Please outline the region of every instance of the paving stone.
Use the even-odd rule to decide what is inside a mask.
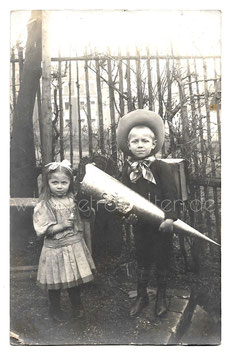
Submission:
[[[162,319],[154,316],[153,308],[154,310],[154,304],[152,308],[152,305],[151,307],[147,306],[139,317],[135,318],[135,327],[140,333],[142,327],[142,332],[144,333],[145,337],[144,345],[166,345],[168,342],[171,336],[166,319]],[[141,333],[141,338],[143,338],[142,334]]]
[[[168,311],[166,315],[164,317],[160,318],[154,317],[151,322],[152,328],[152,336],[155,342],[154,344],[159,345],[164,344],[164,345],[168,344],[172,334],[176,332],[178,326],[179,326],[182,315],[181,313],[170,312]]]
[[[144,308],[140,316],[136,318],[137,324],[145,324],[144,322],[148,321],[151,325],[152,329],[152,344],[160,345],[164,344],[168,344],[170,340],[176,332],[180,325],[183,314],[188,304],[189,300],[190,293],[186,290],[180,290],[168,289],[167,293],[169,301],[169,310],[165,316],[161,318],[156,317],[154,313],[156,289],[154,288],[147,288],[148,293],[150,301],[148,306]],[[129,291],[129,298],[135,298],[137,295],[137,290]]]
[[[172,312],[176,312],[183,313],[185,309],[186,308],[189,301],[188,299],[183,299],[179,297],[171,297],[170,300],[169,307],[169,311]]]
[[[203,308],[197,305],[197,306],[192,317],[191,324],[189,328],[179,342],[183,345],[216,345],[220,344],[220,323],[216,324],[214,321]]]
[[[179,325],[182,315],[181,313],[173,312],[168,311],[167,313],[167,317],[164,321],[164,326],[167,327],[169,332],[173,334],[175,333]]]
[[[171,311],[169,306],[169,310],[165,316],[160,318],[155,316],[154,311],[155,304],[155,300],[152,300],[147,307],[145,307],[140,316],[136,318],[137,324],[144,324],[147,320],[151,326],[152,338],[153,344],[157,345],[168,344],[174,333],[175,334],[180,324],[184,312]],[[188,303],[188,300],[184,300],[179,298],[176,304],[176,308],[184,311]],[[174,309],[175,307],[175,301],[174,303]]]
[[[150,342],[145,342],[144,345],[150,344],[155,345],[167,345],[170,338],[170,334],[167,329],[160,326],[161,327],[156,328],[154,327],[151,331],[152,335],[151,340]]]
[[[169,297],[170,296],[175,296],[186,299],[190,298],[190,291],[183,289],[168,289],[167,293]]]

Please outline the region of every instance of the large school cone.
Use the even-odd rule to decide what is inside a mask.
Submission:
[[[114,178],[99,169],[93,164],[86,164],[86,173],[82,182],[81,183],[81,191],[88,197],[99,202],[103,201],[108,211],[112,211],[116,210],[124,214],[124,215],[130,212],[135,214],[139,217],[151,223],[156,227],[158,227],[164,219],[164,212],[158,207]],[[218,243],[196,230],[189,225],[178,219],[174,223],[174,232],[180,235],[185,236],[196,237],[220,246]]]

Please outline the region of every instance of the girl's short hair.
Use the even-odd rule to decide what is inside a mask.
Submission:
[[[74,193],[74,177],[72,172],[68,169],[62,166],[58,166],[55,170],[49,170],[47,167],[44,173],[43,184],[42,182],[41,192],[39,197],[39,201],[44,200],[46,201],[50,199],[51,195],[51,194],[48,182],[50,179],[52,174],[56,173],[57,172],[61,172],[65,174],[70,180],[69,191],[67,192],[75,194]]]

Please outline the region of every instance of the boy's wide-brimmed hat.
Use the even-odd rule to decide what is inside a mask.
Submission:
[[[122,117],[119,122],[117,130],[117,143],[119,148],[126,154],[131,155],[128,146],[128,135],[130,131],[133,127],[142,125],[148,127],[152,130],[155,135],[155,139],[158,141],[155,147],[152,151],[152,155],[156,153],[162,148],[164,141],[164,124],[162,118],[157,114],[155,112],[143,109],[139,109],[132,111]]]

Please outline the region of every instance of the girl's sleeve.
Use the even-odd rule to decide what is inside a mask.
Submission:
[[[51,225],[55,225],[57,222],[54,213],[48,208],[46,203],[44,202],[46,201],[41,201],[35,206],[34,211],[33,218],[33,222],[34,228],[38,237],[42,237],[46,234],[47,230]]]

